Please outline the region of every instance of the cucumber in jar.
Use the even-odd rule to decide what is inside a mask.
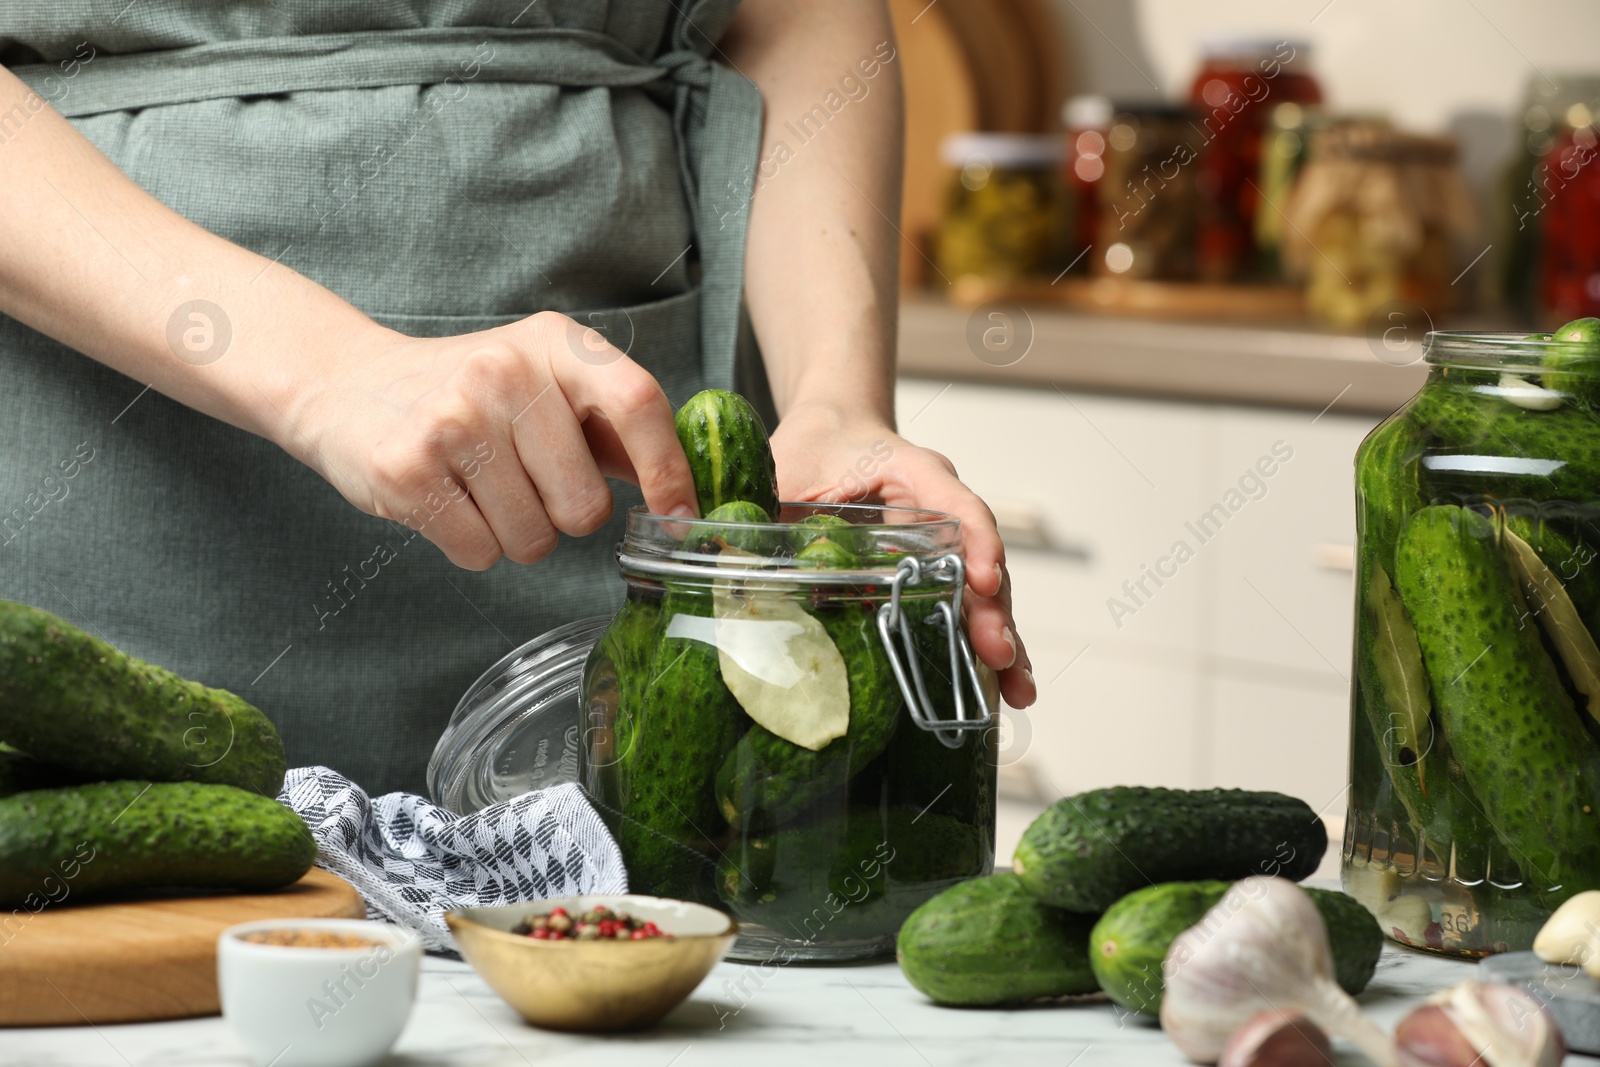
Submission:
[[[624,695],[636,691],[639,701],[631,714],[618,715],[623,724],[615,767],[608,768],[609,789],[592,798],[614,833],[635,891],[688,900],[715,899],[711,881],[715,863],[706,855],[726,831],[715,802],[713,784],[718,766],[737,742],[744,719],[739,706],[721,680],[716,647],[707,641],[712,599],[698,590],[668,591],[662,599],[652,652],[641,679],[619,687]],[[630,655],[630,669],[637,670],[643,657]]]
[[[885,749],[899,722],[903,701],[877,630],[875,612],[870,602],[837,601],[814,612],[847,665],[849,696],[849,723],[847,733],[814,751],[792,743],[758,725],[753,725],[724,759],[716,776],[715,794],[723,816],[731,827],[748,832],[782,824],[842,787]]]
[[[1594,806],[1600,791],[1597,752],[1533,627],[1524,625],[1520,594],[1491,520],[1473,511],[1452,505],[1434,505],[1417,512],[1404,526],[1396,550],[1395,584],[1415,626],[1440,721],[1462,775],[1490,823],[1522,869],[1553,902],[1580,890],[1600,887],[1600,813]]]
[[[823,942],[891,936],[910,913],[942,889],[986,872],[991,865],[976,827],[953,818],[861,805],[838,806],[825,800],[792,824],[767,833],[744,836],[727,847],[718,868],[718,891],[740,922],[757,923],[781,935]]]

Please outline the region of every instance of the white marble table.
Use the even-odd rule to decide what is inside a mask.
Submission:
[[[1123,1019],[1108,1002],[1008,1011],[937,1008],[908,986],[895,966],[757,968],[724,963],[659,1027],[642,1035],[587,1037],[542,1032],[526,1025],[463,964],[428,958],[416,1009],[389,1062],[392,1067],[601,1067],[612,1064],[676,1067],[870,1064],[874,1067],[947,1067],[981,1065],[1070,1067],[1176,1065],[1184,1062],[1155,1026]],[[246,1053],[219,1017],[154,1024],[0,1031],[0,1064],[33,1067],[252,1067]],[[1474,966],[1388,948],[1363,1002],[1387,1028],[1424,994],[1470,975]],[[1600,1059],[1571,1056],[1568,1064],[1600,1064]],[[1348,1054],[1339,1063],[1363,1062]]]

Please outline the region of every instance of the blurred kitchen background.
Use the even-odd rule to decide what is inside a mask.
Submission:
[[[964,479],[993,504],[1009,546],[1017,612],[1042,695],[1034,709],[1009,715],[1002,738],[1001,856],[1036,810],[1062,794],[1118,783],[1275,789],[1302,797],[1342,827],[1348,734],[1354,450],[1363,436],[1422,383],[1421,338],[1429,328],[1537,329],[1600,312],[1600,166],[1592,166],[1600,101],[1600,5],[1576,0],[1212,0],[893,0],[908,106],[900,409],[901,432],[952,457]]]

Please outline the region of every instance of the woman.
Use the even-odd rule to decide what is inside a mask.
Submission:
[[[424,764],[458,694],[495,656],[556,624],[611,609],[622,593],[610,555],[633,491],[613,491],[607,477],[634,483],[655,512],[692,514],[692,480],[671,426],[671,407],[704,386],[737,387],[776,404],[773,444],[785,500],[855,493],[955,513],[965,521],[973,642],[1014,706],[1034,698],[1027,660],[1014,636],[994,519],[941,457],[908,444],[893,431],[892,386],[901,106],[891,27],[883,4],[848,0],[534,0],[525,6],[474,0],[256,0],[224,5],[178,0],[42,5],[0,1],[0,190],[0,552],[0,596],[48,608],[134,654],[246,696],[279,723],[292,763],[326,762],[370,790],[423,789]]]

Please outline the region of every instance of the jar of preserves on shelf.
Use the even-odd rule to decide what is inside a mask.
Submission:
[[[1359,328],[1386,305],[1401,301],[1421,307],[1434,319],[1452,308],[1458,290],[1451,284],[1466,264],[1462,255],[1467,238],[1476,232],[1477,213],[1456,161],[1457,147],[1452,140],[1405,133],[1375,121],[1357,121],[1331,127],[1313,135],[1311,157],[1302,170],[1284,212],[1288,225],[1281,248],[1284,265],[1293,276],[1305,278],[1307,310],[1324,324],[1347,329]]]
[[[1163,105],[1124,106],[1116,113],[1106,137],[1105,173],[1099,184],[1099,239],[1090,257],[1092,272],[1097,276],[1152,280],[1190,280],[1196,275],[1196,200],[1195,167],[1199,141],[1194,112],[1187,108]]]
[[[1426,340],[1429,379],[1416,396],[1368,436],[1357,453],[1357,551],[1350,794],[1343,853],[1343,885],[1373,911],[1388,936],[1416,947],[1465,958],[1528,947],[1551,910],[1578,891],[1600,888],[1600,472],[1600,351],[1522,335],[1434,332]]]
[[[989,280],[1010,280],[1039,275],[1053,277],[1067,265],[1061,261],[1071,223],[1069,196],[1061,176],[1062,141],[1056,136],[990,133],[951,135],[941,146],[943,160],[951,171],[945,209],[937,237],[935,261],[940,272],[952,282],[965,276]]]
[[[742,927],[731,958],[779,962],[865,959],[891,954],[900,923],[915,908],[949,885],[993,870],[998,689],[994,674],[974,659],[960,619],[964,576],[958,520],[937,513],[859,505],[784,505],[780,523],[714,523],[631,512],[617,556],[627,595],[614,617],[583,621],[537,639],[496,665],[465,697],[429,768],[435,798],[455,810],[469,810],[541,785],[576,779],[609,827],[622,853],[632,891],[707,904],[731,913]]]
[[[1190,105],[1198,111],[1196,122],[1201,137],[1196,180],[1198,197],[1197,265],[1200,278],[1209,281],[1237,281],[1257,273],[1259,265],[1255,260],[1255,221],[1261,210],[1261,191],[1256,183],[1261,169],[1261,146],[1273,108],[1286,104],[1313,106],[1322,103],[1321,88],[1309,72],[1309,47],[1305,42],[1251,37],[1223,36],[1203,41],[1203,60],[1191,86]]]

